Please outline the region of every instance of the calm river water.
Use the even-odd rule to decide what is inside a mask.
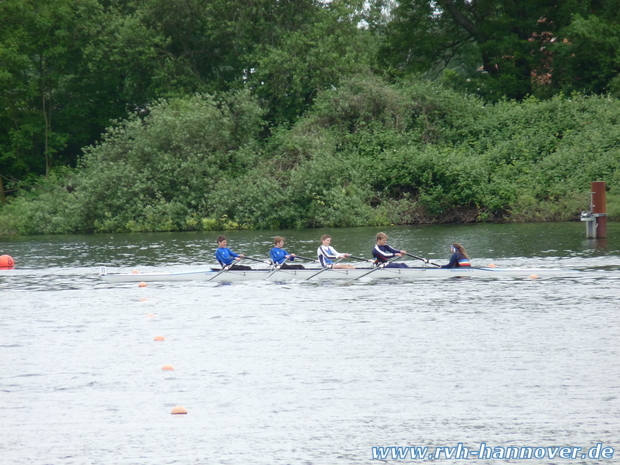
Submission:
[[[522,464],[523,460],[492,458],[449,459],[435,448],[463,446],[477,452],[482,447],[531,447],[539,456],[527,463],[620,463],[620,223],[609,223],[607,240],[585,240],[585,225],[578,223],[552,224],[400,227],[383,228],[393,245],[446,264],[451,241],[459,241],[469,250],[474,266],[494,263],[499,267],[566,267],[583,271],[574,278],[467,280],[296,283],[250,282],[229,285],[204,282],[151,283],[148,287],[100,282],[97,276],[100,265],[112,272],[198,270],[214,264],[215,233],[190,233],[0,238],[0,252],[14,257],[18,267],[0,271],[0,459],[5,464],[340,464],[385,463],[373,459],[373,447],[422,446],[439,458],[432,463]],[[368,257],[377,228],[226,233],[231,249],[256,257],[265,257],[274,234],[284,234],[288,251],[313,257],[321,234],[330,233],[336,250]],[[583,448],[571,458],[550,458],[557,447]],[[173,406],[185,406],[188,415],[170,415]],[[593,458],[598,453],[614,451],[613,458]],[[425,462],[406,456],[400,463]],[[175,371],[161,370],[168,363]]]

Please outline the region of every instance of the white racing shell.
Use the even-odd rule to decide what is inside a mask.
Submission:
[[[393,278],[408,280],[435,278],[451,278],[474,277],[479,278],[530,277],[540,277],[547,276],[566,277],[575,276],[580,271],[570,269],[520,268],[505,269],[499,268],[478,268],[474,267],[446,268],[419,267],[417,268],[390,268],[324,269],[284,270],[256,269],[244,271],[227,271],[220,273],[220,270],[209,269],[201,271],[158,273],[140,273],[120,274],[108,273],[106,269],[102,267],[99,274],[102,279],[108,282],[146,282],[191,281],[234,282],[258,280],[281,281],[305,281],[346,279],[351,280],[360,278],[366,280]]]

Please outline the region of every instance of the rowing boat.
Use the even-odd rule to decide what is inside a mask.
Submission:
[[[108,273],[105,268],[101,268],[99,275],[103,280],[114,283],[123,282],[197,281],[230,282],[266,280],[271,281],[290,281],[347,279],[352,280],[360,278],[367,280],[393,278],[398,278],[404,280],[413,280],[431,278],[461,278],[465,277],[490,278],[549,276],[564,277],[574,276],[579,271],[570,269],[532,268],[513,268],[509,269],[476,267],[446,268],[416,267],[412,268],[385,268],[379,269],[367,268],[345,269],[331,269],[323,270],[318,268],[299,270],[288,270],[258,269],[220,272],[220,270],[209,269],[200,271],[160,273]]]

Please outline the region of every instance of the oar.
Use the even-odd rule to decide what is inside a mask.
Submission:
[[[253,261],[265,264],[269,264],[269,262],[264,260],[261,260],[250,257],[244,256],[243,258]]]
[[[269,279],[273,274],[280,270],[281,266],[285,263],[283,262],[275,266],[275,269],[264,279]]]
[[[206,281],[210,281],[213,280],[223,273],[224,273],[231,269],[232,267],[235,263],[233,261],[232,263],[223,267],[221,271],[216,274],[216,275]]]
[[[359,257],[358,257],[351,255],[348,256],[351,258],[356,259],[362,261],[368,262],[372,262],[375,261],[371,259],[367,259]]]
[[[379,265],[370,271],[353,279],[354,280],[359,279],[368,275],[374,272],[384,268],[390,263],[396,260],[401,257],[395,257]]]
[[[313,275],[305,279],[306,280],[308,280],[320,274],[325,271],[332,269],[333,265],[332,267],[326,267],[321,270]],[[335,261],[333,264],[334,265],[341,261],[344,257]]]
[[[304,257],[302,256],[296,255],[295,258],[299,258],[305,260],[313,262],[317,262],[319,260]]]
[[[409,253],[406,254],[406,255],[411,257],[422,261],[426,263],[429,263],[435,266],[440,267],[441,267],[441,265],[431,262],[427,259],[413,255]]]

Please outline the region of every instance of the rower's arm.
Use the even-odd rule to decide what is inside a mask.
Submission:
[[[440,267],[443,268],[451,268],[455,267],[458,259],[458,255],[457,253],[453,253],[448,264]]]
[[[330,247],[327,247],[321,246],[320,249],[322,255],[326,258],[330,260],[334,260],[338,258],[340,254],[334,249]]]

